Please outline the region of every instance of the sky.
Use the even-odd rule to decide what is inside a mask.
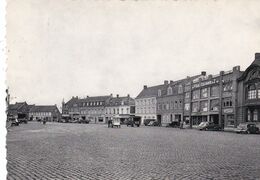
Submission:
[[[223,70],[227,71],[239,64],[243,71],[253,62],[255,53],[260,51],[260,1],[254,0],[246,0],[186,1],[100,1],[66,0],[57,1],[47,0],[7,0],[7,13],[6,17],[7,25],[7,64],[6,83],[9,89],[12,103],[26,100],[29,104],[37,104],[41,105],[56,104],[60,107],[63,98],[66,102],[74,95],[79,97],[116,94],[135,97],[140,93],[144,85],[152,86],[162,84],[164,80],[177,80],[205,71],[209,74],[216,74]]]

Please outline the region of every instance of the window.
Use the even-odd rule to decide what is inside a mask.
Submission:
[[[187,111],[191,110],[190,109],[190,104],[189,103],[185,103],[185,105],[184,109]]]
[[[198,90],[194,90],[196,91],[193,91],[192,95],[192,99],[199,99],[200,91]]]
[[[258,119],[258,113],[256,108],[253,112],[253,121],[257,121]]]
[[[207,112],[208,110],[208,101],[201,101],[201,108],[202,112]]]
[[[260,89],[258,89],[258,99],[260,99]]]
[[[210,103],[210,110],[213,111],[219,111],[219,100],[217,99],[213,100],[211,100]]]
[[[224,84],[223,87],[223,91],[229,91],[233,89],[232,84],[233,83],[226,83],[228,84]]]
[[[233,103],[232,104],[232,99],[228,98],[224,99],[223,100],[223,107],[232,107]]]
[[[167,95],[172,95],[172,88],[170,87],[168,87],[167,91]]]
[[[166,110],[169,110],[169,103],[167,103],[166,106]]]
[[[256,99],[256,88],[254,84],[252,86],[251,84],[248,88],[248,99]]]
[[[218,97],[219,95],[219,86],[214,86],[212,87],[211,88],[211,96],[214,97]]]
[[[180,99],[179,104],[179,109],[182,109],[182,101]]]
[[[184,86],[180,85],[178,87],[178,92],[179,94],[183,93],[183,87]]]
[[[121,110],[121,114],[124,114],[124,111],[122,107]]]
[[[198,102],[194,102],[193,104],[192,102],[192,112],[199,112],[199,103]]]
[[[174,104],[174,109],[177,109],[178,105],[178,102],[176,100]]]
[[[158,96],[161,96],[161,90],[159,88],[158,92]]]
[[[233,114],[229,114],[228,116],[227,114],[227,125],[230,126],[234,126],[235,122],[234,119],[234,115]]]
[[[208,90],[209,89],[205,88],[201,90],[201,97],[203,98],[207,98],[208,96]]]
[[[190,98],[190,93],[188,92],[185,93],[185,98],[188,99]]]

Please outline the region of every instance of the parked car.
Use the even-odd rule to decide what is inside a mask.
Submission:
[[[139,116],[132,116],[134,117],[130,117],[126,122],[126,125],[129,126],[134,127],[135,126],[139,127],[141,124],[141,117]]]
[[[204,130],[207,131],[205,130],[220,131],[221,129],[221,127],[217,124],[212,123],[214,122],[201,122],[199,126],[198,127],[199,130]]]
[[[25,118],[21,118],[18,120],[20,123],[24,123],[27,124],[28,120]]]
[[[257,124],[251,123],[242,123],[240,124],[239,124],[235,131],[236,133],[249,134],[260,134],[260,130],[259,129],[256,125]]]
[[[88,119],[81,119],[80,118],[79,123],[82,123],[89,124],[90,120]]]
[[[19,122],[17,118],[10,118],[11,124],[11,126],[19,126]]]
[[[157,121],[154,119],[145,119],[144,121],[144,125],[147,126],[149,126],[147,125],[151,122]]]
[[[174,121],[166,125],[166,127],[170,127],[175,128],[180,127],[180,122],[176,121]]]
[[[150,121],[148,125],[146,126],[161,126],[161,124],[157,121]]]
[[[120,118],[113,118],[112,121],[112,128],[115,127],[120,128],[121,126]]]

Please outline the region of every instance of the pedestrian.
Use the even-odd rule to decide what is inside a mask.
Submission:
[[[45,126],[46,122],[46,118],[43,119],[43,123]]]

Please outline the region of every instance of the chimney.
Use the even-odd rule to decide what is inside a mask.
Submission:
[[[113,94],[111,92],[110,97],[113,97]]]
[[[173,84],[173,80],[170,80],[170,84]]]
[[[235,66],[234,68],[233,66],[233,71],[240,71],[240,66]]]
[[[202,71],[201,74],[201,75],[206,76],[206,71]]]
[[[147,89],[147,85],[144,85],[144,89]]]
[[[130,94],[128,94],[127,96],[129,99],[130,95]]]
[[[88,98],[89,98],[88,94],[87,97]]]
[[[255,53],[255,60],[260,60],[260,53]]]
[[[213,76],[211,74],[207,76],[209,77],[207,78],[212,79]]]
[[[117,94],[116,97],[119,98],[119,94]]]
[[[164,85],[168,85],[168,81],[166,80],[164,80]]]

